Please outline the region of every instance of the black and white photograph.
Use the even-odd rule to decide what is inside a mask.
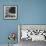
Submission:
[[[20,44],[20,46],[38,46],[36,45],[41,46],[42,46],[44,42],[45,44],[46,42],[46,25],[37,25],[25,24],[21,24],[19,25],[18,26],[18,33],[19,35],[18,36]]]
[[[17,6],[13,5],[15,6],[4,6],[4,19],[17,19]]]

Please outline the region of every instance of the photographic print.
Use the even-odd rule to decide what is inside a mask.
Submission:
[[[4,19],[17,19],[17,6],[4,6]]]
[[[34,25],[28,24],[19,24],[18,27],[18,37],[20,44],[20,46],[31,46],[31,45],[35,46],[33,45],[37,46],[38,43],[38,46],[41,45],[43,45],[43,43],[46,43],[46,25],[36,25],[32,24]],[[40,45],[40,43],[41,43],[41,44]],[[45,44],[45,46],[46,46],[46,45]]]
[[[20,42],[21,40],[25,40],[38,41],[46,41],[46,25],[20,25]]]

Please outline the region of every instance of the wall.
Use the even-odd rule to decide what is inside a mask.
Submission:
[[[23,0],[23,1],[21,5],[22,13],[21,11],[20,22],[23,24],[46,24],[46,0]],[[21,20],[21,18],[22,18],[22,19]]]

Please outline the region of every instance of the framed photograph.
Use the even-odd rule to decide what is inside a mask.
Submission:
[[[31,24],[33,25],[29,24],[22,24],[18,25],[18,34],[19,42],[26,40],[27,42],[27,40],[36,41],[46,41],[46,25],[35,25]]]
[[[17,19],[17,6],[13,5],[15,6],[10,6],[12,5],[8,6],[4,6],[4,19]]]

